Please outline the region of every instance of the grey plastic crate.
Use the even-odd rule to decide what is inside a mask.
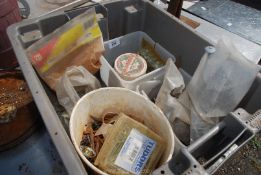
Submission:
[[[212,44],[203,37],[181,22],[171,15],[156,6],[148,0],[114,0],[105,2],[101,5],[95,5],[97,12],[106,12],[100,23],[105,40],[115,38],[136,31],[143,31],[154,40],[176,57],[176,63],[188,80],[195,70],[204,52],[205,47]],[[261,107],[261,75],[259,74],[249,91],[238,107],[242,108],[232,113],[208,133],[198,140],[192,145],[184,146],[176,136],[175,152],[172,160],[155,171],[154,174],[176,174],[197,173],[199,174],[212,173],[237,150],[250,139],[251,139],[258,130],[254,128],[250,121],[245,120],[245,116],[252,116],[246,112],[253,113]],[[63,110],[58,104],[55,94],[42,83],[32,66],[26,54],[26,48],[35,41],[25,42],[20,37],[25,33],[35,30],[39,30],[43,36],[53,31],[58,27],[62,25],[75,16],[78,15],[90,7],[82,7],[74,10],[65,12],[61,9],[60,11],[37,18],[23,21],[13,25],[8,28],[8,35],[10,39],[19,63],[33,96],[45,124],[69,174],[87,174],[86,170],[75,150],[67,133],[60,115]],[[212,145],[217,144],[215,138],[221,134],[227,136],[228,140],[223,144],[222,148],[216,149],[212,149],[212,152],[206,150]],[[198,157],[203,155],[208,158],[207,163],[202,165],[197,161]],[[224,160],[220,161],[219,157],[231,151]],[[239,146],[233,149],[235,142]],[[254,117],[261,117],[257,113]],[[237,128],[232,130],[229,128]],[[232,147],[233,151],[229,150]]]
[[[20,41],[21,46],[25,49],[26,48],[36,41],[40,39],[42,37],[38,37],[29,39],[26,37],[26,33],[37,31],[40,33],[40,36],[44,36],[52,32],[67,22],[80,14],[84,12],[89,8],[93,7],[94,6],[97,14],[101,14],[103,17],[98,20],[98,22],[102,32],[104,40],[108,40],[109,39],[108,32],[108,20],[107,22],[108,15],[107,10],[104,6],[100,5],[92,5],[87,7],[82,7],[68,11],[65,13],[60,11],[44,16],[38,17],[40,18],[24,20],[17,29],[17,36]]]

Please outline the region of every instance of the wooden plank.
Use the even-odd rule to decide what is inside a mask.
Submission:
[[[199,25],[200,27],[200,23],[197,22],[189,18],[184,16],[180,16],[180,20],[190,26],[194,29],[198,27]]]

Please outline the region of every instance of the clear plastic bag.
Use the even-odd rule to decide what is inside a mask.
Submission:
[[[206,52],[202,58],[192,78],[187,87],[188,93],[192,103],[191,112],[190,139],[191,143],[192,143],[206,133],[219,122],[219,118],[227,115],[228,113],[233,111],[245,95],[251,86],[257,74],[260,69],[258,65],[256,65],[248,60],[238,51],[235,48],[228,40],[222,38],[217,44],[216,49],[212,47],[207,47]]]
[[[100,67],[100,57],[104,50],[102,35],[96,17],[95,9],[91,8],[84,13],[76,17],[65,24],[64,25],[33,44],[27,49],[27,54],[38,73],[48,85],[50,88],[54,89],[57,81],[64,73],[67,67],[74,66],[84,66],[89,72],[94,73],[98,71]]]
[[[207,119],[204,120],[195,110],[192,106],[191,110],[191,114],[190,115],[191,119],[190,130],[190,144],[191,144],[196,140],[205,134],[213,127],[219,122],[219,118],[213,118],[213,117],[207,120]]]
[[[84,67],[80,66],[78,67],[75,66],[67,68],[63,76],[58,80],[56,88],[55,88],[57,96],[59,102],[66,110],[68,114],[71,114],[72,110],[74,106],[80,98],[79,94],[77,94],[81,91],[84,95],[85,94],[95,89],[97,89],[101,87],[100,83],[97,78],[87,71]]]
[[[191,100],[196,111],[202,118],[219,117],[226,116],[230,112],[232,112],[246,94],[253,82],[260,68],[259,66],[251,62],[244,57],[232,44],[229,40],[222,38],[216,46],[216,51],[211,54],[206,53],[202,58],[188,86],[188,92]]]
[[[164,77],[163,83],[160,89],[155,103],[163,112],[170,122],[172,126],[173,126],[175,119],[178,118],[184,122],[188,124],[190,123],[190,114],[189,110],[190,102],[187,98],[186,94],[182,93],[185,87],[184,81],[182,76],[181,74],[175,65],[172,60],[169,59],[166,64],[166,73]]]
[[[153,79],[155,80],[151,80],[140,83],[136,86],[136,92],[137,92],[144,96],[148,99],[152,100],[156,100],[155,99],[159,90],[160,85],[162,84],[162,80],[161,80]]]

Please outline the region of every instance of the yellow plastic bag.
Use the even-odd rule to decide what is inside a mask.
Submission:
[[[84,13],[73,19],[52,33],[46,36],[35,43],[27,49],[27,53],[33,65],[39,74],[48,85],[54,90],[58,79],[63,75],[67,67],[74,66],[82,66],[86,68],[90,73],[95,73],[99,70],[100,66],[100,57],[104,50],[102,35],[101,31],[97,22],[95,10],[93,7]]]

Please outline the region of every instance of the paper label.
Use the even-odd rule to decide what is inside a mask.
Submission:
[[[116,39],[112,40],[109,44],[109,49],[111,49],[119,45],[120,45],[120,40],[119,39]]]
[[[138,74],[143,71],[144,67],[144,65],[141,59],[139,59],[138,55],[134,54],[124,54],[120,56],[119,59],[116,60],[116,64],[118,69],[121,74],[126,75],[134,75]]]
[[[121,150],[114,163],[118,166],[130,172],[138,175],[142,173],[142,171],[148,160],[156,145],[156,142],[153,140],[144,135],[137,130],[136,129],[132,129],[123,146]]]

